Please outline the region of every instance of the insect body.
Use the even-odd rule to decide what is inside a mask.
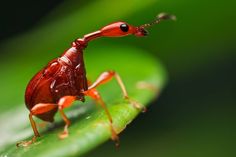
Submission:
[[[65,123],[64,131],[59,136],[60,138],[64,138],[68,136],[68,127],[70,122],[63,110],[65,108],[70,106],[75,100],[85,101],[85,96],[88,96],[95,100],[104,109],[109,120],[112,136],[111,138],[118,144],[118,137],[112,124],[112,118],[105,104],[96,88],[98,86],[108,82],[114,77],[117,81],[123,94],[124,98],[128,100],[131,104],[140,109],[143,107],[136,102],[130,99],[123,83],[119,75],[114,71],[107,71],[102,73],[94,83],[90,84],[87,79],[83,57],[83,51],[91,40],[101,37],[119,37],[132,34],[136,36],[146,36],[148,32],[144,29],[155,23],[159,23],[163,19],[169,19],[174,17],[167,14],[160,14],[158,18],[154,22],[137,27],[130,25],[125,22],[116,22],[108,25],[97,31],[86,35],[82,38],[76,39],[72,44],[70,48],[63,53],[60,57],[49,62],[47,66],[37,73],[31,80],[26,88],[25,97],[25,103],[30,112],[29,115],[30,122],[34,132],[33,140],[19,142],[17,145],[27,146],[36,141],[36,138],[40,136],[35,123],[33,116],[37,117],[44,121],[53,122],[55,113],[59,111]]]

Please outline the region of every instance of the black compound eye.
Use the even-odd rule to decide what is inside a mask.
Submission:
[[[129,28],[130,27],[126,24],[122,24],[121,23],[120,28],[123,32],[128,32]]]

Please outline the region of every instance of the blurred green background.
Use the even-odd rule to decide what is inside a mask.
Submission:
[[[134,25],[139,25],[150,21],[160,12],[169,12],[175,14],[178,20],[174,22],[165,22],[149,29],[150,35],[144,39],[131,37],[110,39],[104,38],[90,44],[90,47],[106,46],[106,44],[125,45],[134,46],[147,51],[160,60],[167,67],[169,78],[168,83],[160,98],[152,103],[147,113],[140,115],[121,135],[121,146],[117,151],[112,142],[108,142],[87,154],[88,157],[112,156],[117,157],[123,156],[170,157],[230,157],[236,156],[235,149],[235,122],[236,118],[235,95],[235,55],[236,47],[235,43],[236,31],[236,2],[232,0],[211,0],[207,1],[199,0],[192,1],[182,0],[148,0],[144,1],[136,0],[127,1],[123,0],[117,1],[100,0],[88,1],[69,0],[65,1],[28,1],[23,0],[13,2],[5,1],[1,7],[0,46],[1,86],[0,102],[5,105],[0,106],[1,111],[9,110],[11,104],[23,103],[24,89],[29,78],[42,66],[68,47],[70,41],[85,34],[93,31],[113,21],[123,20]],[[57,25],[63,20],[64,25]],[[45,46],[48,51],[41,51]],[[36,49],[32,46],[39,43]],[[88,50],[89,53],[96,53]],[[42,31],[37,31],[38,27]]]

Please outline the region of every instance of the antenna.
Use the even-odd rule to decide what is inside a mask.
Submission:
[[[162,20],[171,20],[175,21],[176,20],[176,16],[171,14],[165,13],[161,13],[156,16],[156,20],[155,20],[150,23],[144,24],[139,27],[142,28],[146,28],[151,26],[155,24],[159,24]]]

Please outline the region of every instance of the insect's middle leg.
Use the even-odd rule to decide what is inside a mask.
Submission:
[[[30,119],[32,127],[34,131],[36,137],[39,136],[36,126],[34,122],[31,117],[33,116],[31,115],[36,115],[45,113],[54,109],[58,107],[60,113],[65,123],[64,130],[63,132],[59,134],[59,138],[63,139],[64,138],[68,137],[68,128],[70,124],[70,122],[66,115],[65,114],[63,110],[65,108],[70,106],[76,99],[76,97],[74,96],[65,96],[59,99],[58,104],[42,103],[36,105],[31,109],[30,114]]]
[[[67,137],[68,137],[69,131],[68,133],[68,128],[70,124],[70,121],[65,114],[63,110],[65,108],[71,106],[71,105],[76,99],[76,97],[74,96],[65,96],[63,97],[59,100],[58,105],[59,111],[65,123],[64,130],[63,132],[59,134],[59,138],[62,139],[63,139]]]
[[[117,147],[118,145],[119,147],[119,138],[113,126],[113,121],[109,111],[105,103],[101,97],[98,91],[94,88],[90,88],[90,89],[84,92],[85,95],[90,97],[98,103],[96,104],[98,104],[104,109],[106,114],[108,118],[110,123],[111,135],[112,140],[115,141]]]
[[[65,107],[69,107],[72,103],[72,102],[76,100],[76,97],[72,96],[64,96],[59,100],[58,104],[46,103],[40,103],[35,105],[30,111],[29,117],[31,125],[33,129],[34,133],[34,135],[32,139],[28,141],[22,141],[17,143],[16,145],[19,146],[27,146],[35,142],[37,137],[40,137],[35,121],[33,120],[33,116],[35,116],[41,114],[46,113],[56,108],[59,108],[59,111],[62,117],[66,124],[64,128],[64,130],[60,135],[59,133],[59,138],[64,138],[68,136],[68,126],[70,125],[70,121],[69,120],[65,114],[63,110]]]

